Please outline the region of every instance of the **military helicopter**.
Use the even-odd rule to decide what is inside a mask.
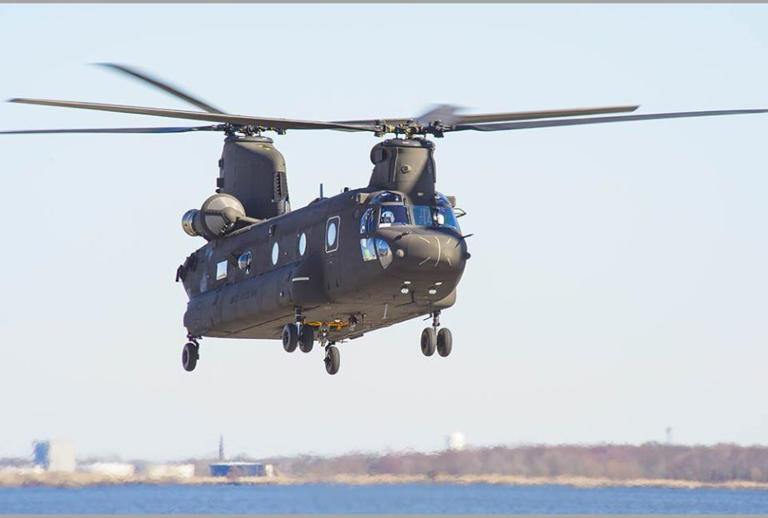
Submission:
[[[201,236],[207,243],[190,254],[177,270],[176,281],[182,283],[189,300],[183,321],[188,340],[182,350],[182,366],[187,372],[196,369],[202,337],[280,339],[286,352],[310,352],[317,341],[324,350],[325,371],[333,375],[339,371],[340,355],[336,344],[361,337],[366,333],[425,315],[433,322],[421,332],[420,347],[424,355],[450,356],[453,344],[451,330],[440,326],[440,314],[456,302],[457,288],[470,255],[458,219],[466,213],[456,207],[456,198],[437,192],[433,141],[428,139],[459,131],[496,131],[674,118],[765,113],[766,109],[717,110],[623,115],[605,115],[634,112],[638,105],[463,115],[453,106],[441,105],[417,117],[334,121],[312,121],[228,114],[164,81],[125,65],[106,63],[101,65],[146,83],[186,101],[202,111],[192,111],[70,101],[16,98],[9,102],[75,108],[215,122],[211,125],[137,128],[58,129],[5,131],[1,134],[222,132],[225,137],[215,192],[197,209],[188,210],[182,217],[182,228],[189,236]],[[291,210],[284,159],[265,132],[283,135],[288,130],[322,130],[370,132],[376,137],[393,136],[374,145],[370,154],[373,168],[368,185],[330,197],[320,196],[301,209]]]

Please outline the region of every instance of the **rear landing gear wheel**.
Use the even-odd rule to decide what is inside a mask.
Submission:
[[[297,327],[293,324],[286,324],[283,329],[282,334],[282,341],[283,347],[286,352],[293,352],[297,346],[298,336]]]
[[[442,357],[446,357],[449,356],[452,350],[452,335],[451,331],[447,328],[441,328],[437,334],[437,341],[436,346],[438,354]]]
[[[326,370],[329,375],[334,375],[338,372],[340,364],[340,354],[338,348],[332,345],[330,345],[326,348],[326,352],[324,361]]]
[[[436,334],[434,328],[429,327],[423,329],[421,336],[421,347],[422,353],[426,356],[432,356],[436,349]]]
[[[190,342],[183,347],[182,356],[182,365],[184,369],[188,372],[193,371],[199,358],[199,346],[194,343]]]
[[[314,341],[314,328],[311,326],[306,324],[301,326],[301,331],[298,337],[298,342],[300,350],[305,353],[309,353],[313,349]]]

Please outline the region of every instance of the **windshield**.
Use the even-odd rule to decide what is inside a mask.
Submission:
[[[441,206],[437,207],[423,206],[413,206],[414,224],[418,226],[435,227],[447,227],[460,231],[456,217],[450,206]]]
[[[410,222],[408,212],[405,206],[399,205],[386,205],[381,207],[379,219],[379,228],[401,225],[408,225]]]

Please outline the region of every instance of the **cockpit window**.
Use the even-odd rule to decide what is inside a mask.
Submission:
[[[413,206],[414,224],[418,226],[433,227],[447,227],[460,231],[456,217],[450,205],[446,206],[439,206],[435,207],[425,206]]]
[[[375,204],[393,202],[402,203],[403,200],[401,195],[393,192],[385,191],[375,196],[371,201],[371,203]]]
[[[372,217],[374,209],[369,207],[364,213],[361,218],[360,225],[360,234],[364,234],[373,230],[373,219]]]
[[[379,219],[379,228],[401,225],[407,225],[410,223],[409,218],[408,211],[405,206],[399,205],[386,205],[381,207]]]

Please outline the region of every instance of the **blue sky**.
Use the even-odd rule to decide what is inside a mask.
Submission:
[[[2,273],[0,399],[4,422],[0,455],[26,455],[34,438],[74,439],[79,454],[170,459],[213,453],[223,432],[230,452],[257,455],[441,447],[446,433],[461,430],[472,444],[663,441],[665,427],[682,443],[766,443],[768,415],[761,402],[766,391],[768,262],[765,156],[766,115],[476,134],[456,134],[437,141],[438,187],[470,214],[461,220],[472,254],[455,306],[441,318],[455,335],[450,359],[423,358],[417,345],[422,321],[413,321],[342,345],[342,370],[336,378],[325,375],[321,353],[287,355],[277,342],[204,339],[199,369],[189,376],[179,365],[186,294],[172,279],[177,265],[203,241],[184,235],[179,218],[213,192],[222,140],[216,135],[7,136],[0,139],[0,173],[6,218]],[[179,100],[88,64],[106,61],[135,65],[182,86],[223,109],[237,113],[322,120],[414,115],[433,103],[452,103],[483,112],[639,103],[643,112],[768,106],[768,7],[760,5],[414,5],[0,6],[0,99],[20,96],[186,108]],[[311,201],[323,181],[327,193],[368,184],[372,135],[328,132],[290,132],[276,141],[286,158],[293,208]],[[166,125],[175,121],[3,103],[0,116],[2,129]]]

